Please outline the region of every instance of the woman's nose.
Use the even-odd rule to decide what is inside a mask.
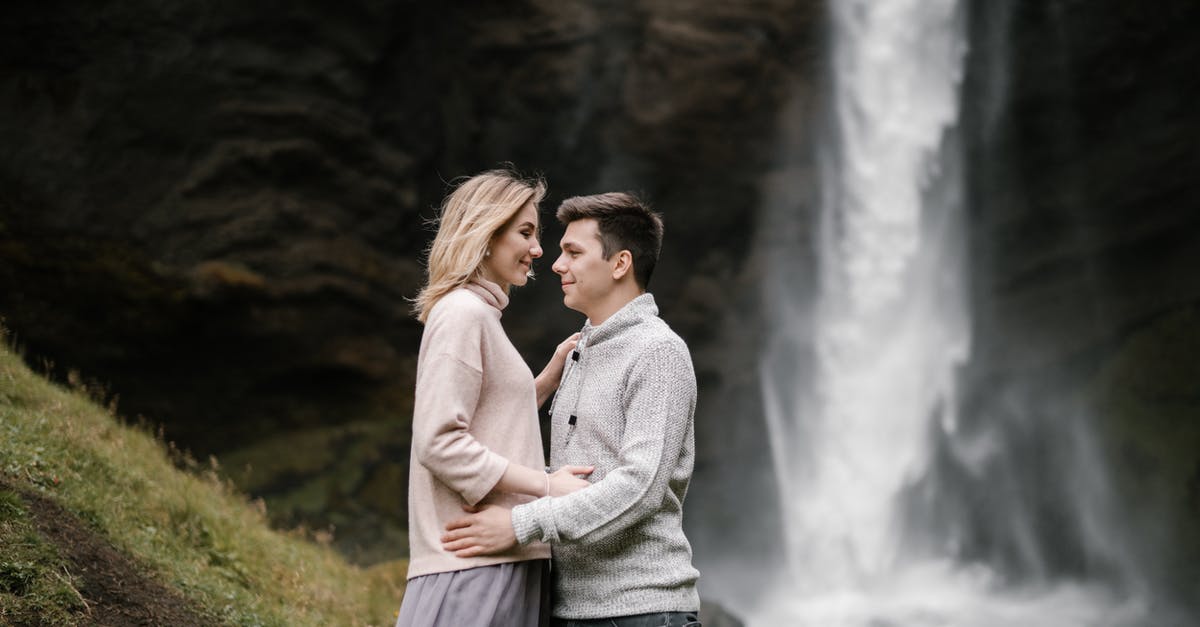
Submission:
[[[530,255],[534,258],[540,258],[543,254],[543,250],[539,243],[535,242],[530,250]]]

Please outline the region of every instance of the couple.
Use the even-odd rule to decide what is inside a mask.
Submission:
[[[507,171],[488,171],[464,181],[444,200],[428,262],[428,279],[415,304],[425,328],[418,357],[409,484],[410,565],[397,627],[557,626],[699,627],[698,571],[691,565],[691,549],[681,527],[682,507],[694,462],[693,425],[696,385],[687,345],[658,317],[654,297],[645,291],[662,244],[662,219],[632,195],[615,193],[569,198],[556,211],[566,228],[553,269],[561,277],[564,305],[588,316],[582,331],[562,342],[543,371],[535,378],[499,324],[512,287],[527,283],[533,260],[540,257],[538,205],[545,195],[544,182],[524,180]],[[551,473],[545,469],[537,409],[557,390],[551,412]]]

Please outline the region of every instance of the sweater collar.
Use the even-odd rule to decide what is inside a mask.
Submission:
[[[647,292],[632,300],[599,325],[593,326],[589,319],[582,330],[586,345],[594,345],[618,335],[622,332],[658,315],[658,309],[653,295]]]
[[[501,311],[509,304],[509,298],[500,287],[498,284],[487,280],[481,277],[475,277],[468,282],[464,287],[481,298],[486,303]]]

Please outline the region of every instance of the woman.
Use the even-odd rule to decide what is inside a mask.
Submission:
[[[549,364],[536,378],[508,339],[499,321],[511,287],[524,285],[530,277],[532,261],[540,256],[538,204],[545,194],[544,182],[523,180],[508,171],[488,171],[464,181],[443,201],[438,231],[428,256],[427,283],[416,299],[417,318],[425,323],[418,360],[408,498],[410,553],[407,587],[396,626],[540,625],[548,622],[548,545],[520,546],[503,555],[462,559],[442,550],[440,538],[447,522],[461,516],[464,507],[496,502],[510,507],[539,497],[564,495],[589,485],[576,475],[590,474],[591,467],[569,467],[546,475],[537,409],[556,389],[567,353],[575,347],[576,335],[560,344]]]

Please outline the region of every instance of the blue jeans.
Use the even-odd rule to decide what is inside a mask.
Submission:
[[[553,618],[551,622],[552,627],[701,627],[698,614],[691,612],[663,612],[619,617],[596,619],[565,619]]]

